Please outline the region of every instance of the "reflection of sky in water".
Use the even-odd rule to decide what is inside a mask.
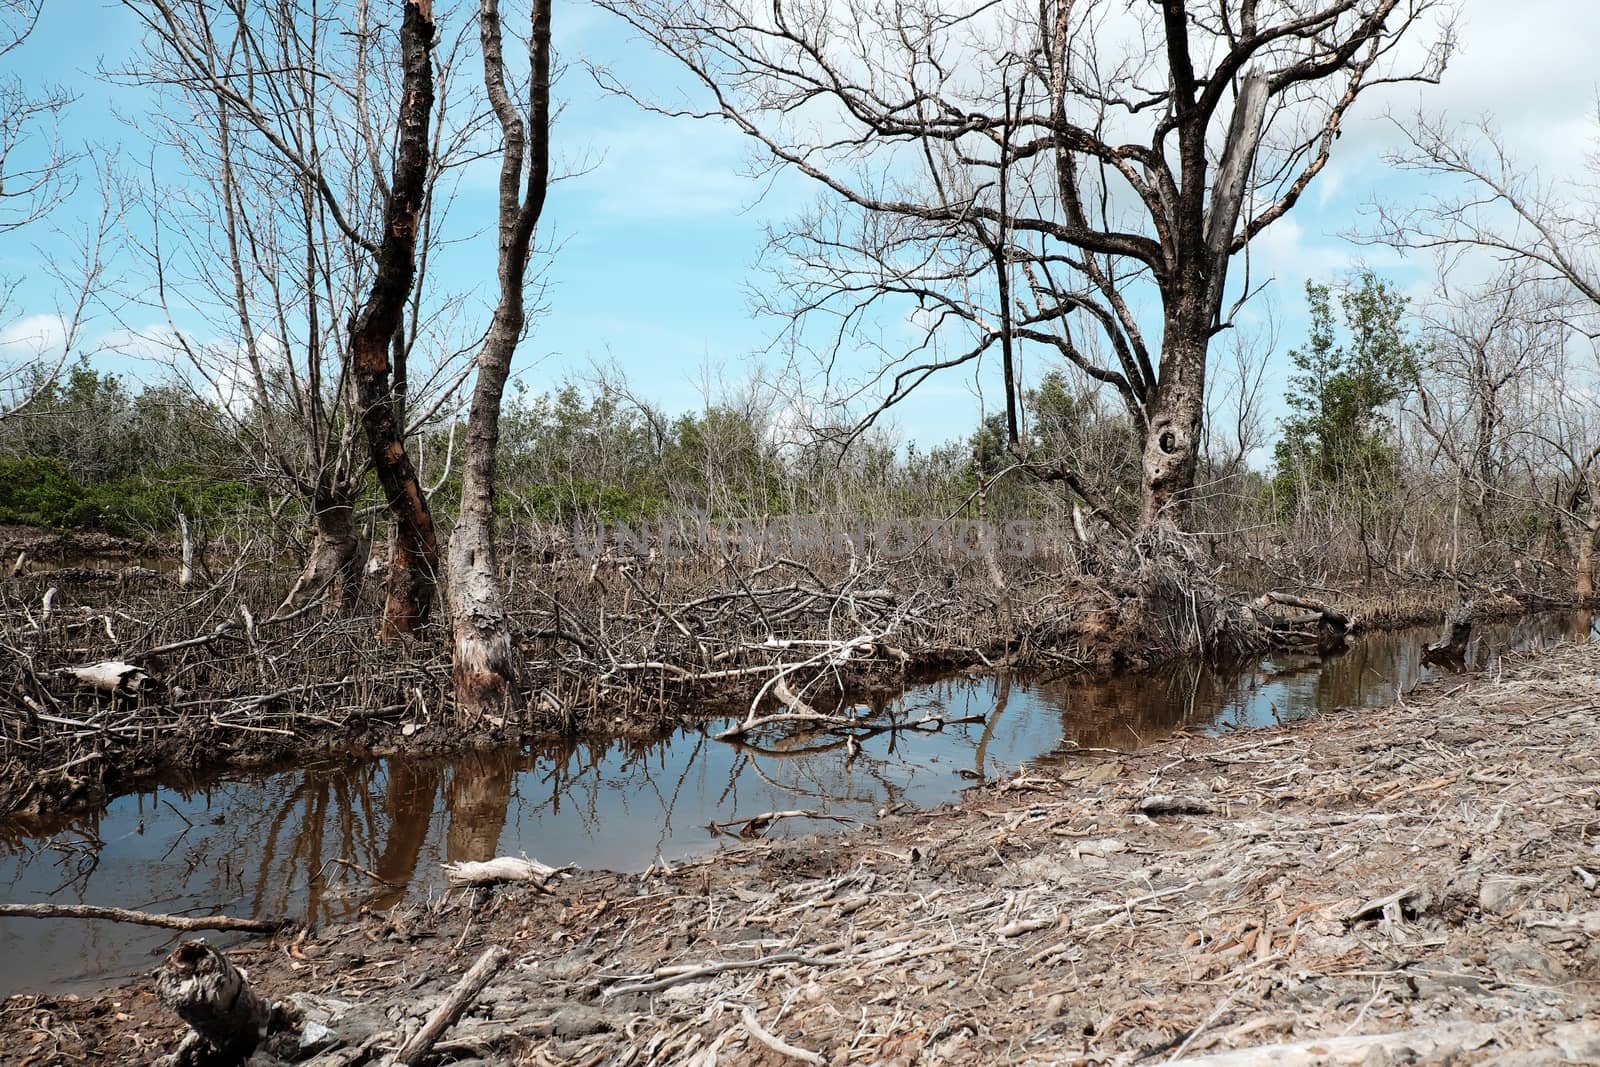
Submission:
[[[1327,662],[1284,654],[1229,672],[1188,664],[1154,675],[1105,679],[1070,675],[1030,683],[960,678],[917,688],[887,706],[897,718],[986,716],[986,721],[865,738],[854,761],[834,738],[762,739],[770,748],[756,752],[713,741],[700,728],[682,731],[662,743],[581,744],[537,753],[478,753],[451,760],[329,761],[188,791],[166,788],[120,798],[101,814],[44,836],[8,838],[0,848],[0,897],[13,901],[85,902],[178,913],[285,914],[323,922],[365,903],[385,905],[401,898],[404,888],[385,889],[373,876],[422,894],[440,886],[439,864],[447,860],[524,852],[547,862],[640,871],[659,855],[671,861],[717,847],[705,824],[777,810],[805,808],[867,820],[887,803],[926,808],[949,800],[981,774],[992,777],[1033,761],[1069,758],[1073,748],[1129,749],[1182,729],[1210,732],[1296,719],[1346,706],[1385,701],[1429,675],[1419,660],[1430,630],[1369,636]],[[83,986],[147,970],[171,938],[163,932],[97,922],[0,920],[0,991]],[[1586,617],[1550,615],[1481,629],[1469,656],[1482,667],[1490,649],[1529,646],[1597,633]],[[797,835],[834,825],[792,819],[772,832]]]

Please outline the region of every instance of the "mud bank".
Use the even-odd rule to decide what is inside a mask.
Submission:
[[[311,933],[233,950],[264,996],[296,1004],[301,1028],[275,1035],[255,1062],[377,1063],[429,1012],[486,947],[505,945],[513,959],[434,1049],[432,1062],[635,1064],[718,1063],[1547,1063],[1600,1061],[1600,1023],[1590,1022],[1600,973],[1600,854],[1593,843],[1600,821],[1600,646],[1507,658],[1494,674],[1440,684],[1391,706],[1322,716],[1296,727],[1172,739],[1132,754],[1102,751],[968,792],[961,804],[903,816],[840,838],[750,842],[695,863],[635,876],[580,872],[548,895],[529,889],[465,890]],[[176,1046],[181,1028],[157,1003],[146,981],[93,999],[13,997],[0,1010],[4,1063],[143,1063]]]

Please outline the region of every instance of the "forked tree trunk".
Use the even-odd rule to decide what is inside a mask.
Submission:
[[[397,530],[396,550],[389,564],[386,604],[379,636],[388,639],[416,631],[429,617],[436,587],[438,548],[431,512],[404,442],[405,430],[392,386],[389,345],[398,327],[414,280],[416,246],[429,162],[429,127],[434,96],[430,55],[435,31],[430,0],[405,0],[400,37],[403,74],[396,155],[373,282],[365,305],[351,328],[350,353],[357,403],[375,471]]]
[[[322,497],[315,503],[312,517],[313,537],[304,568],[278,608],[279,615],[296,609],[326,591],[328,597],[323,609],[325,615],[343,615],[352,611],[358,599],[362,580],[362,539],[356,529],[353,505],[346,493],[333,497]]]
[[[500,297],[480,355],[468,424],[460,512],[449,542],[447,588],[453,633],[453,677],[458,718],[468,726],[477,723],[484,714],[506,710],[516,689],[519,661],[508,623],[498,568],[494,506],[500,410],[513,356],[525,325],[524,286],[529,248],[542,210],[548,176],[550,0],[534,0],[529,48],[530,64],[529,112],[526,124],[511,101],[506,86],[497,0],[480,0],[480,26],[486,88],[504,137],[499,190],[498,259]]]
[[[1182,176],[1177,216],[1171,239],[1175,245],[1173,268],[1161,285],[1164,314],[1162,351],[1158,381],[1151,401],[1142,459],[1140,527],[1181,525],[1189,493],[1194,489],[1201,446],[1209,340],[1214,323],[1221,322],[1227,275],[1240,213],[1261,135],[1270,90],[1266,74],[1252,70],[1242,77],[1222,155],[1206,197],[1208,160],[1204,124],[1191,123],[1180,129]]]

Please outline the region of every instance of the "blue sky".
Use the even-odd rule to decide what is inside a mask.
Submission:
[[[797,175],[762,181],[746,177],[749,149],[738,135],[715,123],[657,118],[600,91],[579,62],[584,59],[610,68],[645,96],[667,97],[680,89],[678,73],[613,18],[586,4],[561,1],[554,16],[557,46],[569,67],[558,89],[567,106],[557,133],[557,154],[570,161],[591,160],[593,168],[553,189],[542,232],[560,248],[548,265],[548,310],[518,357],[517,376],[536,391],[600,362],[619,365],[639,392],[672,411],[697,406],[707,373],[737,380],[769,354],[781,324],[750,315],[747,287],[768,280],[750,272],[764,246],[765,230],[809,203],[814,191]],[[1461,49],[1442,87],[1420,91],[1410,86],[1364,99],[1330,166],[1296,212],[1267,232],[1252,249],[1254,278],[1274,277],[1268,297],[1280,322],[1280,345],[1268,375],[1268,393],[1280,395],[1285,375],[1282,354],[1303,335],[1302,287],[1307,276],[1326,280],[1365,262],[1420,297],[1426,293],[1430,266],[1343,241],[1374,197],[1402,200],[1416,192],[1411,181],[1386,169],[1381,155],[1395,140],[1381,114],[1386,104],[1402,115],[1420,103],[1465,121],[1493,111],[1524,158],[1553,174],[1581,169],[1592,132],[1596,89],[1589,50],[1600,37],[1600,6],[1580,0],[1462,0]],[[96,145],[127,160],[139,151],[136,123],[152,102],[142,90],[107,85],[96,68],[121,62],[140,30],[129,12],[100,0],[49,0],[36,34],[8,61],[24,81],[60,83],[79,97],[65,115],[61,134],[70,145]],[[0,273],[23,277],[5,328],[15,340],[18,319],[38,324],[54,313],[59,296],[41,265],[41,249],[59,241],[49,226],[70,231],[98,207],[98,190],[87,171],[75,197],[46,224],[9,237],[0,252]],[[896,412],[901,436],[929,445],[965,432],[975,421],[972,374],[961,371],[932,383]],[[457,224],[480,230],[483,262],[491,262],[492,191],[486,182],[467,182],[459,202]],[[466,4],[435,1],[442,20],[465,19]],[[1027,365],[1041,371],[1049,361],[1035,353]],[[997,363],[979,372],[997,380]]]

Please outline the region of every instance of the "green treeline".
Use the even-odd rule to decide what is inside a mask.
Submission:
[[[1448,519],[1459,541],[1464,486],[1470,482],[1474,542],[1523,551],[1560,532],[1556,504],[1572,505],[1559,467],[1512,466],[1516,436],[1477,440],[1472,427],[1535,420],[1538,412],[1481,411],[1482,384],[1463,376],[1461,352],[1420,339],[1406,299],[1384,280],[1367,271],[1334,284],[1307,283],[1308,335],[1290,349],[1275,448],[1241,418],[1231,437],[1211,426],[1194,506],[1204,530],[1272,529],[1292,538],[1338,532],[1370,562],[1386,560]],[[984,416],[968,437],[929,447],[799,413],[754,385],[686,413],[670,414],[637,399],[626,383],[600,381],[511,397],[503,420],[497,509],[505,521],[562,524],[655,520],[693,513],[727,519],[826,514],[848,519],[935,518],[975,508],[981,478],[990,517],[1070,522],[1070,498],[1061,483],[1017,472],[1001,411]],[[181,385],[137,388],[81,363],[42,387],[24,409],[0,423],[0,521],[149,538],[171,533],[181,513],[211,536],[254,536],[266,527],[292,538],[305,522],[303,498],[254,439],[292,429],[226,411]],[[1107,507],[1130,520],[1138,511],[1141,432],[1120,402],[1089,382],[1052,370],[1024,393],[1020,454],[1038,470],[1067,463],[1094,487]],[[464,427],[439,421],[412,441],[424,482],[447,523],[459,498],[456,445]],[[1235,403],[1241,377],[1213,384],[1222,411]],[[1447,403],[1460,408],[1448,437],[1435,427]],[[382,505],[370,478],[359,506],[376,515]],[[1430,423],[1407,407],[1420,396]]]

